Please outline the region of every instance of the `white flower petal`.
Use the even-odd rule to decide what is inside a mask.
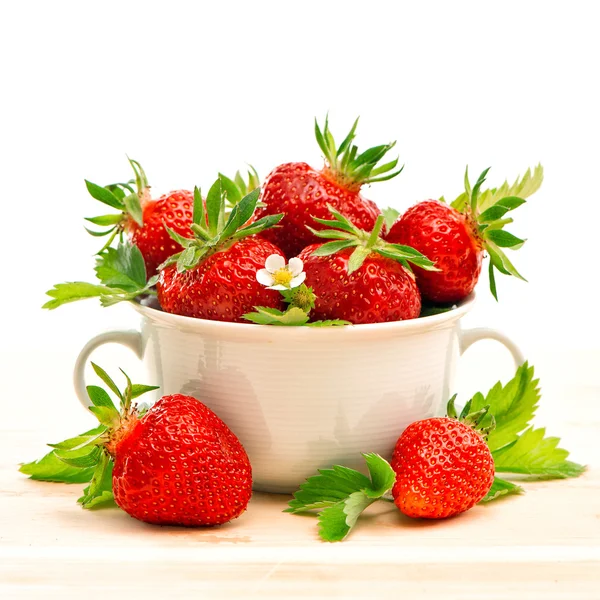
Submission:
[[[279,284],[277,285],[273,285],[268,287],[267,289],[277,290],[279,291],[288,289],[287,287]]]
[[[306,278],[306,274],[305,272],[301,272],[300,274],[292,279],[289,284],[290,288],[294,288],[299,286],[304,282]]]
[[[266,269],[261,269],[256,272],[256,278],[259,283],[265,286],[270,286],[274,283],[274,279],[271,273]]]
[[[265,267],[267,271],[271,273],[275,273],[276,271],[285,267],[285,258],[280,255],[276,254],[272,254],[266,259],[265,263]]]
[[[288,267],[291,273],[294,277],[300,274],[303,270],[303,262],[300,258],[296,257],[289,260]]]

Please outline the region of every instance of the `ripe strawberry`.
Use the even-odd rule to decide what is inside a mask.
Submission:
[[[219,178],[211,188],[206,199],[206,217],[198,189],[196,190],[195,206],[196,222],[191,226],[196,238],[186,239],[169,229],[169,234],[185,248],[182,252],[169,258],[162,267],[157,285],[158,298],[163,310],[181,315],[214,320],[243,322],[243,315],[258,305],[279,309],[282,304],[281,295],[275,290],[267,289],[256,280],[256,272],[263,267],[267,258],[273,254],[284,255],[277,246],[255,235],[279,222],[283,215],[271,215],[248,223],[254,212],[258,198],[258,189],[246,196],[235,206],[225,222],[225,195]]]
[[[379,236],[384,218],[380,215],[371,234],[359,229],[337,211],[331,209],[334,221],[316,220],[322,225],[334,228],[320,231],[312,230],[317,237],[334,237],[338,240],[319,245],[311,245],[298,256],[304,263],[307,284],[311,286],[316,296],[315,307],[311,317],[318,320],[341,319],[356,324],[403,320],[419,317],[422,301],[413,275],[406,262],[411,262],[427,269],[432,268],[432,262],[411,248],[386,243]]]
[[[110,245],[117,234],[126,233],[132,243],[139,248],[143,256],[148,277],[156,273],[159,266],[174,254],[183,250],[182,246],[171,238],[165,228],[166,226],[185,238],[194,237],[190,227],[193,221],[194,194],[187,190],[173,191],[156,199],[151,199],[147,176],[138,161],[129,160],[135,174],[136,191],[128,184],[113,184],[103,188],[86,181],[89,192],[95,198],[108,205],[121,210],[121,214],[105,215],[86,219],[97,225],[111,227],[107,231],[101,232],[88,231],[93,235],[110,235],[105,247]],[[247,184],[238,172],[234,180],[221,176],[230,203],[234,204],[240,200],[242,196],[259,186],[257,172],[253,169],[249,173],[249,180]]]
[[[415,422],[408,426],[396,443],[391,464],[396,474],[396,480],[392,492],[396,506],[405,514],[411,517],[432,518],[443,518],[452,516],[470,509],[484,497],[491,487],[494,479],[494,460],[484,438],[494,425],[493,417],[489,428],[477,430],[487,413],[489,407],[468,416],[468,405],[461,415],[461,420],[457,420],[452,398],[449,404],[448,417],[436,417]]]
[[[485,169],[471,191],[467,173],[465,179],[466,192],[450,205],[436,200],[427,200],[414,206],[398,219],[386,236],[387,241],[408,245],[418,250],[433,261],[440,271],[434,272],[415,269],[418,284],[424,299],[436,302],[456,302],[464,298],[472,292],[479,278],[484,251],[490,255],[489,271],[490,287],[493,294],[497,300],[494,268],[505,274],[524,279],[512,264],[501,248],[508,247],[515,250],[521,247],[525,240],[519,239],[502,228],[513,220],[503,216],[525,202],[523,198],[512,195],[506,184],[499,190],[487,190],[481,194],[480,190],[489,169]],[[541,166],[534,184],[528,190],[517,180],[513,188],[525,195],[533,193],[541,183]]]
[[[90,409],[100,422],[100,426],[79,436],[54,445],[54,457],[67,464],[74,472],[72,480],[89,481],[82,472],[79,478],[76,470],[93,470],[91,481],[79,501],[86,508],[92,508],[112,499],[131,516],[145,522],[164,525],[200,526],[221,524],[237,517],[245,510],[251,495],[252,481],[251,465],[242,444],[221,419],[197,399],[180,394],[164,396],[142,415],[131,401],[148,391],[155,390],[158,386],[133,385],[126,373],[127,387],[123,393],[104,370],[92,363],[95,372],[118,398],[121,410],[117,410],[109,395],[103,388],[91,385],[87,388],[91,404]]]
[[[312,217],[328,218],[328,204],[346,216],[362,229],[371,230],[380,211],[374,203],[361,197],[360,190],[363,184],[390,179],[402,170],[391,172],[397,164],[398,158],[377,168],[377,164],[396,142],[375,147],[357,156],[357,147],[351,144],[354,138],[358,119],[341,145],[337,149],[326,118],[323,133],[315,121],[315,130],[318,143],[325,156],[326,164],[322,170],[315,170],[304,162],[283,164],[275,168],[267,177],[262,187],[260,201],[266,205],[257,212],[258,217],[282,212],[286,215],[280,226],[265,233],[265,237],[278,245],[288,257],[294,257],[305,247],[318,241],[314,234],[305,227],[313,224]]]
[[[251,465],[243,446],[223,421],[206,406],[193,397],[176,394],[162,397],[140,420],[134,411],[127,415],[113,431],[106,447],[114,460],[113,479],[113,491],[115,502],[132,517],[149,523],[193,526],[222,524],[239,516],[246,508],[251,495],[252,481]]]

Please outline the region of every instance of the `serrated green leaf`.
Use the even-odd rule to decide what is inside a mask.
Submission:
[[[478,393],[471,400],[471,411],[476,412],[489,405],[489,413],[495,417],[496,427],[489,435],[487,441],[491,451],[497,450],[515,441],[519,433],[525,430],[533,418],[538,407],[540,397],[539,380],[534,378],[534,367],[525,362],[523,365],[519,366],[513,378],[503,387],[500,381],[495,384],[485,397]]]
[[[55,284],[54,288],[45,293],[54,300],[50,300],[43,305],[42,308],[52,310],[64,304],[85,299],[118,293],[121,291],[104,285],[92,284],[84,282],[66,282],[68,283]]]
[[[503,473],[514,473],[530,475],[539,478],[547,479],[577,477],[585,471],[585,467],[571,461],[566,460],[569,454],[567,450],[558,448],[559,438],[555,437],[545,437],[545,428],[534,429],[530,427],[511,444],[493,452],[494,461],[496,472]]]
[[[115,196],[110,190],[105,187],[100,186],[85,179],[85,183],[88,191],[93,198],[107,205],[120,210],[125,210],[125,203]]]
[[[118,288],[127,292],[138,292],[145,288],[147,279],[146,269],[143,257],[138,247],[135,245],[127,243],[120,243],[117,248],[107,248],[98,256],[95,269],[98,279],[105,285],[114,288]]]
[[[81,468],[70,466],[58,458],[53,450],[37,460],[20,465],[19,471],[24,474],[35,480],[68,483],[84,483],[89,482],[93,474],[94,468]]]
[[[479,503],[487,503],[505,495],[520,494],[525,493],[522,487],[509,481],[502,479],[498,477],[494,477],[493,483],[490,489],[484,498]]]
[[[351,494],[344,500],[322,510],[318,515],[319,527],[319,536],[325,541],[331,542],[342,541],[348,534],[356,523],[359,516],[374,500],[365,495],[362,491],[358,491]]]

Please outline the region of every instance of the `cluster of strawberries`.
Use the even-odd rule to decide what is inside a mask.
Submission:
[[[278,310],[284,307],[279,288],[289,288],[294,275],[289,265],[279,259],[270,280],[261,282],[257,277],[271,255],[296,260],[296,270],[304,268],[306,283],[316,298],[310,320],[340,320],[355,324],[404,320],[420,317],[424,302],[446,305],[460,301],[472,292],[479,277],[484,251],[490,256],[490,285],[496,296],[494,270],[521,277],[501,248],[517,249],[525,242],[503,229],[512,220],[504,215],[525,202],[523,198],[539,187],[542,175],[540,166],[532,179],[529,172],[509,188],[506,184],[499,189],[481,190],[487,169],[472,188],[465,175],[465,192],[450,205],[436,199],[418,203],[401,216],[390,208],[382,213],[375,203],[361,196],[362,185],[388,180],[400,173],[397,158],[385,164],[379,164],[395,143],[377,146],[360,153],[354,143],[357,121],[338,147],[326,121],[322,130],[315,122],[316,138],[325,157],[325,166],[317,171],[305,163],[286,163],[275,168],[260,187],[256,173],[251,171],[248,183],[238,173],[233,180],[221,175],[204,198],[199,191],[178,190],[152,200],[145,173],[137,161],[130,161],[135,172],[135,184],[115,184],[103,187],[87,182],[91,195],[121,212],[87,219],[93,223],[110,229],[92,234],[110,236],[104,249],[108,248],[117,235],[139,248],[163,310],[190,317],[239,322],[257,306]]]

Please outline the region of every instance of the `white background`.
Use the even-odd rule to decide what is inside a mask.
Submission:
[[[129,307],[102,309],[93,301],[65,307],[51,313],[40,309],[46,289],[63,280],[90,280],[97,240],[84,233],[82,217],[104,212],[86,193],[83,178],[102,184],[129,177],[126,153],[142,162],[156,194],[181,187],[209,186],[219,170],[231,174],[249,161],[264,176],[278,163],[300,159],[319,167],[322,162],[313,134],[313,119],[330,112],[332,127],[341,139],[357,114],[361,116],[358,141],[362,148],[395,139],[405,170],[397,179],[363,190],[367,198],[402,209],[419,200],[459,194],[466,163],[474,175],[491,164],[489,183],[496,186],[541,161],[547,174],[541,191],[517,212],[513,232],[529,241],[513,260],[530,283],[499,277],[500,304],[490,298],[485,274],[479,286],[479,302],[468,323],[501,328],[515,338],[533,361],[544,352],[587,351],[600,348],[597,310],[600,136],[598,73],[600,47],[594,2],[225,2],[3,2],[0,8],[0,145],[2,372],[11,378],[38,349],[73,359],[81,345],[100,329],[136,325]],[[69,377],[68,364],[60,377]]]

